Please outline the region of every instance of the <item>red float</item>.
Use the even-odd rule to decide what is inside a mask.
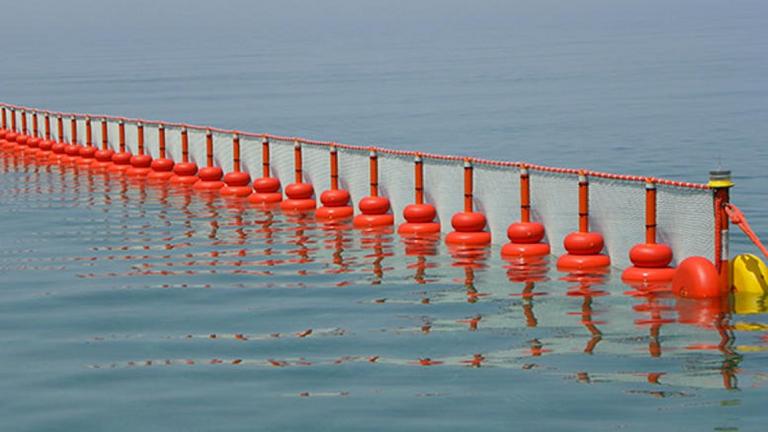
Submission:
[[[400,225],[397,232],[402,235],[413,236],[425,236],[434,237],[442,230],[440,224],[434,221],[437,215],[437,211],[433,205],[424,203],[423,161],[421,156],[417,155],[414,160],[415,203],[407,205],[403,211],[403,215],[406,222]]]
[[[131,157],[130,162],[131,167],[126,170],[126,175],[133,177],[145,177],[151,170],[152,157],[145,153],[144,136],[144,129],[143,124],[139,122],[137,125],[137,134],[138,154]]]
[[[601,270],[610,266],[610,257],[601,253],[604,247],[603,236],[599,233],[589,232],[589,222],[588,218],[589,212],[588,181],[583,171],[579,176],[579,231],[570,233],[564,240],[564,247],[568,253],[560,257],[557,262],[558,270],[572,272]]]
[[[269,140],[265,136],[262,143],[262,177],[254,180],[253,185],[254,192],[248,198],[249,202],[261,205],[270,205],[278,203],[283,200],[280,191],[280,181],[276,178],[270,176],[270,161]]]
[[[390,208],[390,203],[388,198],[379,196],[378,183],[378,159],[375,151],[371,151],[369,157],[369,167],[370,195],[361,199],[357,205],[362,214],[357,215],[353,220],[353,225],[358,228],[371,228],[391,226],[394,222],[394,216],[389,212]]]
[[[188,132],[186,127],[182,127],[181,132],[182,162],[176,164],[173,168],[173,175],[169,180],[169,184],[186,186],[193,185],[198,181],[197,173],[198,169],[197,165],[193,162],[189,162],[188,137]]]
[[[721,284],[719,274],[714,264],[706,258],[698,256],[694,256],[685,259],[678,266],[672,281],[672,290],[675,295],[681,297],[699,299],[720,297],[728,294],[728,286]]]
[[[119,138],[119,152],[112,154],[112,160],[113,164],[108,166],[107,169],[110,172],[123,172],[130,168],[130,163],[132,154],[126,151],[125,136],[125,125],[122,119],[118,122]]]
[[[239,136],[236,132],[233,136],[232,146],[233,144],[233,172],[227,173],[224,177],[224,183],[227,185],[220,189],[223,196],[246,197],[250,195],[252,191],[250,184],[251,178],[249,174],[240,171],[241,166],[240,155],[240,145]]]
[[[223,172],[221,168],[213,166],[213,136],[211,131],[207,129],[206,136],[206,166],[198,171],[198,181],[193,186],[194,190],[207,191],[217,191],[226,185],[221,181],[223,174]]]
[[[530,178],[527,167],[523,166],[520,173],[521,211],[521,220],[510,225],[507,230],[507,236],[510,242],[503,246],[501,250],[502,257],[508,259],[522,259],[530,257],[538,257],[548,255],[550,252],[549,244],[542,242],[545,236],[545,229],[542,223],[530,222]]]
[[[314,190],[312,185],[307,183],[302,183],[303,177],[303,167],[301,145],[297,140],[294,146],[295,183],[288,185],[285,189],[285,193],[288,198],[280,203],[282,211],[303,213],[315,209],[316,205],[314,198]]]
[[[350,195],[348,191],[338,188],[338,160],[337,151],[335,146],[330,146],[330,189],[323,192],[320,197],[320,201],[324,205],[316,210],[315,215],[318,219],[322,219],[328,221],[337,221],[350,218],[353,214],[353,207],[349,205],[350,201]]]
[[[450,245],[482,246],[490,244],[491,240],[491,233],[484,230],[487,224],[485,215],[479,212],[473,212],[473,167],[470,159],[466,159],[464,163],[464,211],[455,214],[451,219],[451,223],[454,230],[446,236],[445,242]]]
[[[634,266],[625,269],[622,275],[622,281],[636,288],[642,289],[651,283],[657,289],[659,283],[670,282],[675,274],[675,269],[669,266],[674,254],[669,246],[656,243],[656,186],[652,181],[648,180],[645,187],[646,193],[646,242],[635,246],[630,250],[629,257]]]
[[[156,181],[161,182],[170,179],[173,175],[174,161],[167,158],[165,129],[164,124],[160,123],[158,126],[158,136],[159,158],[152,160],[150,167],[151,171],[147,175],[147,179],[150,181]]]

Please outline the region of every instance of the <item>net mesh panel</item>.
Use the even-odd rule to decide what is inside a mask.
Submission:
[[[102,125],[101,120],[91,119],[92,140],[93,146],[100,150],[102,147]]]
[[[109,148],[115,152],[119,152],[119,122],[115,120],[108,120],[108,124],[107,128]]]
[[[329,147],[324,146],[306,145],[302,145],[302,156],[304,176],[304,181],[311,183],[314,185],[316,195],[318,200],[323,191],[330,189],[330,166]]]
[[[489,165],[476,164],[473,171],[474,179],[474,200],[473,204],[476,211],[480,211],[486,214],[488,222],[488,227],[492,235],[493,243],[503,243],[507,242],[506,231],[510,223],[520,220],[520,190],[519,169],[515,167],[501,167]]]
[[[233,135],[216,132],[213,133],[214,164],[222,169],[225,174],[233,171]]]
[[[413,157],[407,156],[384,154],[378,153],[378,169],[379,195],[388,197],[391,205],[391,212],[394,214],[396,223],[400,223],[405,222],[402,213],[404,207],[414,202],[414,188]]]
[[[154,159],[160,158],[159,151],[159,135],[158,128],[156,124],[144,124],[144,139],[145,153],[150,155]]]
[[[196,163],[198,167],[206,167],[206,136],[205,131],[196,129],[188,129],[189,153],[189,157],[192,162]]]
[[[672,247],[677,263],[685,257],[698,255],[712,259],[714,256],[715,228],[713,204],[713,192],[709,190],[683,188],[661,185],[657,191],[657,234],[660,242],[664,242]]]
[[[452,231],[451,218],[455,213],[463,211],[463,192],[464,188],[463,177],[463,161],[447,160],[424,159],[424,177],[425,201],[436,207],[442,231],[447,232]],[[411,160],[410,167],[404,169],[411,171],[404,175],[402,182],[408,182],[413,192],[413,163]]]
[[[138,155],[138,142],[137,123],[133,121],[129,121],[125,123],[125,133],[126,147],[127,151],[133,155]]]
[[[242,171],[249,173],[253,179],[262,177],[262,147],[261,140],[253,137],[245,137],[241,136],[240,140],[241,144],[241,167]]]
[[[274,177],[279,179],[283,188],[287,185],[294,183],[294,159],[293,154],[294,144],[292,141],[278,140],[270,140],[270,167]]]
[[[76,133],[77,143],[81,145],[86,145],[87,142],[86,137],[86,127],[85,123],[86,123],[84,118],[76,118]]]
[[[165,130],[166,138],[166,157],[178,163],[182,162],[181,134],[181,128],[177,127],[170,126],[166,126]]]

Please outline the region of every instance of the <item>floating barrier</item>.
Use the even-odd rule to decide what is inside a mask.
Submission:
[[[530,259],[539,264],[550,254],[558,255],[557,266],[582,287],[596,282],[588,273],[613,266],[627,269],[621,275],[628,284],[644,286],[671,282],[671,290],[683,298],[722,297],[737,279],[746,291],[764,289],[765,274],[754,260],[742,259],[731,265],[728,254],[729,221],[739,225],[756,244],[760,242],[729,201],[730,173],[713,171],[709,184],[703,184],[527,164],[377,148],[138,119],[54,112],[1,103],[0,151],[17,152],[40,164],[69,163],[117,175],[126,174],[141,182],[164,183],[223,194],[260,206],[279,205],[280,209],[334,221],[352,218],[354,226],[365,229],[397,225],[403,237],[436,236],[446,231],[445,242],[452,246],[485,247],[497,239],[508,239],[499,250],[503,257],[517,263]],[[406,241],[407,247],[414,251],[434,249],[434,242]],[[316,209],[314,185],[330,185],[320,196],[321,207]],[[473,262],[486,251],[477,251],[460,255]],[[574,209],[578,209],[578,231],[570,232]],[[519,210],[520,220],[509,220]],[[352,203],[358,203],[359,212],[356,216]],[[527,271],[514,266],[513,272]],[[578,192],[571,192],[577,181]]]

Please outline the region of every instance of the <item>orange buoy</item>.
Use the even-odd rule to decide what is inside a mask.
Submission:
[[[251,178],[249,174],[245,172],[241,172],[240,149],[240,144],[239,135],[235,133],[232,140],[233,152],[233,172],[228,173],[225,175],[223,180],[226,185],[220,190],[222,195],[240,197],[246,197],[250,195],[252,191],[250,184]]]
[[[520,174],[521,218],[519,222],[515,222],[510,225],[507,230],[507,236],[510,242],[503,246],[501,250],[501,254],[503,258],[514,258],[518,259],[532,257],[540,257],[550,254],[550,247],[548,243],[542,242],[545,236],[545,229],[542,223],[530,222],[530,178],[527,166],[522,166]]]
[[[50,118],[48,113],[44,113],[44,128],[45,132],[38,145],[38,151],[37,155],[40,160],[41,157],[43,161],[48,158],[47,154],[50,150],[53,144],[51,140],[50,125]]]
[[[721,284],[718,272],[714,264],[706,258],[698,256],[685,258],[678,266],[672,281],[672,290],[675,295],[680,297],[700,299],[724,296],[728,294],[728,287]]]
[[[4,148],[6,144],[6,140],[5,139],[7,131],[7,122],[6,109],[3,105],[0,109],[1,114],[0,115],[1,119],[0,122],[0,148]]]
[[[270,176],[270,151],[268,138],[264,137],[262,143],[262,177],[254,180],[253,185],[254,192],[248,198],[249,202],[256,204],[269,205],[282,201],[282,195],[280,192],[280,181],[276,178]]]
[[[369,157],[369,169],[370,195],[361,199],[357,205],[362,214],[357,215],[353,220],[353,225],[358,228],[370,228],[390,226],[394,224],[394,216],[389,212],[390,208],[390,203],[388,198],[379,196],[378,183],[378,160],[376,152],[371,150]]]
[[[65,163],[77,163],[81,158],[79,152],[81,147],[78,143],[77,138],[77,121],[75,117],[70,118],[70,131],[69,144],[66,145],[65,150],[65,154],[60,160],[60,162]]]
[[[138,154],[134,155],[130,158],[130,166],[126,171],[126,175],[134,177],[145,177],[151,170],[152,157],[145,153],[144,136],[144,129],[143,125],[140,121],[137,125],[137,132]]]
[[[630,250],[629,255],[630,261],[634,264],[622,272],[622,279],[625,283],[642,286],[671,281],[676,271],[669,265],[673,258],[673,254],[670,246],[656,243],[656,185],[649,178],[646,182],[645,190],[646,194],[646,239],[645,243],[637,244]]]
[[[57,139],[53,144],[51,148],[52,153],[49,157],[49,161],[53,163],[59,162],[64,155],[66,146],[63,135],[63,120],[60,114],[57,117]]]
[[[176,163],[173,169],[173,175],[169,180],[169,184],[180,185],[194,185],[198,180],[197,174],[198,168],[194,162],[189,162],[188,132],[186,127],[182,127],[181,132],[182,162]]]
[[[449,233],[445,238],[445,242],[450,245],[483,246],[490,244],[491,240],[491,233],[484,230],[488,221],[483,213],[473,211],[473,167],[470,159],[465,159],[464,164],[464,211],[454,214],[451,219],[451,223],[454,231]]]
[[[610,266],[610,257],[601,253],[604,247],[604,239],[600,233],[589,232],[589,210],[588,181],[586,176],[582,171],[579,175],[579,230],[568,234],[564,240],[564,246],[567,252],[558,259],[557,264],[558,269],[562,271],[576,271],[602,269]]]
[[[289,212],[306,212],[315,209],[316,203],[314,197],[314,190],[312,185],[307,183],[303,183],[303,166],[301,145],[297,140],[294,145],[294,155],[295,183],[288,185],[285,189],[285,193],[288,198],[280,203],[281,210]]]
[[[11,118],[11,122],[10,129],[6,132],[5,139],[5,144],[4,149],[8,151],[15,151],[18,145],[16,142],[17,135],[16,130],[16,117],[14,109],[10,109]]]
[[[101,129],[102,145],[101,149],[97,151],[94,155],[95,162],[92,164],[92,168],[99,169],[104,169],[108,166],[112,164],[112,157],[115,152],[108,147],[108,132],[107,121],[104,117],[101,122]]]
[[[130,168],[130,162],[132,154],[126,151],[125,136],[125,125],[123,120],[119,120],[118,124],[119,138],[119,152],[112,154],[112,161],[114,163],[107,168],[109,172],[123,172],[129,168]]]
[[[158,136],[159,158],[152,160],[150,167],[151,171],[147,175],[147,179],[151,181],[157,181],[159,182],[169,180],[174,174],[174,161],[167,158],[165,126],[161,122],[158,126]]]
[[[338,158],[336,146],[330,146],[330,189],[323,192],[320,197],[320,201],[324,205],[316,210],[315,215],[318,219],[336,221],[349,218],[353,215],[353,207],[349,205],[350,201],[350,196],[349,192],[338,187]]]
[[[206,130],[206,166],[198,171],[198,181],[193,186],[194,190],[209,191],[217,191],[226,185],[221,181],[223,174],[222,169],[213,165],[213,136],[211,130]]]
[[[86,117],[85,121],[86,133],[86,139],[85,146],[79,147],[79,155],[81,159],[77,161],[79,165],[88,166],[95,162],[94,156],[95,158],[96,149],[93,145],[92,140],[92,128],[91,121],[90,117]]]
[[[403,215],[406,222],[402,223],[398,228],[398,233],[402,235],[415,236],[420,236],[425,235],[433,237],[440,232],[441,228],[440,224],[434,221],[437,215],[437,211],[433,205],[424,202],[423,158],[418,154],[414,159],[414,175],[415,203],[407,205],[403,211]]]

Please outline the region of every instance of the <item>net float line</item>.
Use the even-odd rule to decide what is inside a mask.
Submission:
[[[175,165],[173,160],[167,158],[166,137],[165,125],[163,123],[159,123],[157,128],[158,134],[158,147],[159,157],[153,160],[152,161],[150,166],[151,170],[147,175],[148,180],[160,182],[170,180],[170,178],[174,176],[173,170]]]
[[[262,177],[258,178],[253,181],[253,187],[254,191],[248,198],[249,202],[262,205],[270,205],[282,201],[282,195],[280,191],[281,184],[277,178],[271,177],[270,160],[270,145],[268,137],[262,137]]]
[[[388,198],[379,195],[379,182],[378,155],[376,151],[372,149],[369,152],[369,195],[361,199],[358,203],[358,207],[361,213],[354,217],[353,224],[355,227],[364,229],[390,226],[394,224],[394,217],[390,211],[390,202]]]
[[[169,179],[169,183],[174,185],[185,186],[194,185],[198,180],[198,168],[197,164],[189,160],[189,152],[188,129],[182,126],[181,129],[180,134],[182,161],[174,165],[173,170],[173,174]]]
[[[464,160],[464,207],[463,212],[459,212],[453,215],[451,219],[451,224],[454,230],[447,235],[445,239],[446,243],[452,245],[481,246],[490,244],[491,240],[491,233],[486,231],[487,220],[484,214],[480,212],[475,212],[473,208],[473,167],[472,160],[468,158]]]
[[[280,208],[284,211],[291,212],[306,213],[316,208],[316,202],[314,198],[314,189],[311,183],[303,183],[303,170],[302,145],[298,140],[294,140],[294,183],[288,185],[285,189],[285,193],[287,198],[280,203]]]
[[[320,199],[322,206],[316,210],[315,215],[318,219],[333,221],[338,221],[350,218],[354,212],[353,207],[349,205],[351,197],[349,191],[339,188],[339,176],[338,153],[335,146],[331,146],[329,150],[330,180],[330,189],[325,191],[321,194]]]
[[[523,259],[535,257],[545,256],[550,254],[550,247],[548,243],[542,241],[545,236],[545,228],[543,224],[538,222],[531,222],[530,179],[528,168],[525,166],[520,169],[520,221],[510,224],[507,230],[507,237],[511,241],[502,247],[501,254],[503,258]]]
[[[126,145],[125,122],[122,120],[118,120],[118,152],[112,155],[112,160],[113,164],[108,167],[108,172],[120,173],[125,171],[130,168],[130,161],[133,155],[126,150]]]
[[[222,180],[223,175],[223,171],[220,167],[214,166],[214,152],[213,133],[211,129],[206,129],[205,133],[206,151],[206,165],[204,168],[200,169],[197,175],[199,179],[193,184],[193,189],[203,191],[217,191],[226,185]]]
[[[672,248],[667,245],[657,243],[657,187],[650,178],[646,183],[645,190],[645,219],[645,242],[633,246],[629,253],[629,258],[633,265],[622,272],[622,280],[626,283],[645,288],[655,288],[654,284],[671,282],[676,270],[669,266],[673,258]]]
[[[233,163],[233,171],[225,175],[223,181],[227,185],[220,189],[221,194],[227,196],[246,197],[252,194],[251,182],[251,178],[249,174],[241,171],[240,146],[240,140],[238,132],[232,135]]]
[[[567,252],[557,260],[557,268],[562,271],[580,271],[602,269],[610,267],[610,257],[602,253],[605,244],[602,234],[589,231],[589,183],[587,175],[583,172],[579,174],[578,193],[578,231],[569,234],[565,237],[563,245]]]
[[[414,203],[406,206],[403,211],[403,217],[407,221],[399,226],[398,231],[401,235],[415,236],[424,235],[433,235],[440,232],[441,228],[440,224],[434,221],[437,215],[436,208],[432,205],[424,202],[424,166],[422,157],[419,155],[414,156]]]

